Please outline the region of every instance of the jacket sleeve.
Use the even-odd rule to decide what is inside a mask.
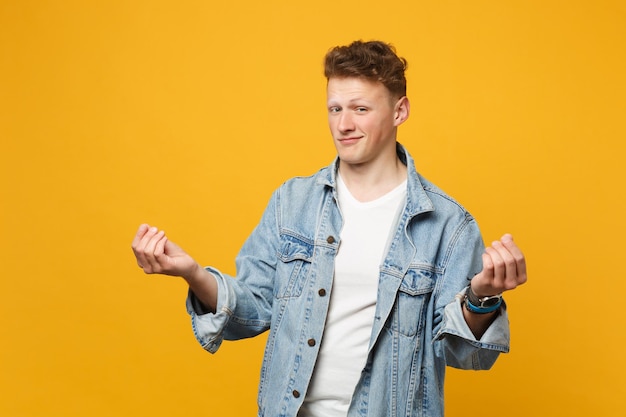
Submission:
[[[444,339],[446,365],[462,369],[484,370],[490,369],[498,358],[499,354],[508,352],[510,338],[508,317],[504,304],[500,309],[499,313],[480,340],[476,339],[464,319],[461,302],[464,290],[457,295],[454,301],[445,307],[443,325],[438,337]]]
[[[205,350],[215,354],[224,339],[231,340],[253,337],[269,329],[270,325],[273,296],[273,283],[275,275],[278,249],[279,232],[277,211],[278,191],[272,197],[259,223],[244,244],[236,259],[237,277],[229,276],[212,267],[205,268],[216,277],[218,285],[218,299],[215,313],[204,311],[194,294],[190,291],[186,302],[187,310],[191,317],[193,331],[196,338]]]
[[[482,269],[482,254],[484,250],[484,245],[477,225],[473,218],[469,217],[467,221],[452,241],[445,269],[444,279],[439,289],[435,320],[438,324],[434,343],[441,343],[440,350],[444,357],[446,365],[457,368],[479,370],[489,369],[494,364],[500,353],[505,353],[509,351],[510,334],[508,318],[505,303],[501,308],[498,315],[481,338],[477,340],[464,319],[461,302],[466,288],[472,277]]]

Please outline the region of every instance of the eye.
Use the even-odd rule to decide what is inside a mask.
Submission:
[[[337,113],[341,111],[341,108],[337,106],[332,106],[328,108],[329,113]]]
[[[359,113],[363,113],[367,112],[368,109],[365,107],[358,107],[354,110]]]

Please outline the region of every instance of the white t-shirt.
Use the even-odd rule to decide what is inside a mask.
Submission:
[[[329,310],[319,354],[311,382],[298,417],[316,416],[335,417],[345,417],[356,385],[366,361],[376,305],[380,265],[387,252],[388,244],[406,199],[406,181],[385,195],[373,201],[360,202],[352,196],[339,175],[337,191],[344,223],[341,233],[341,241],[335,261],[335,270]]]

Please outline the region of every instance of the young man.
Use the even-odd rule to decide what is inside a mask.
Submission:
[[[461,206],[416,172],[412,158],[396,140],[397,128],[408,118],[410,109],[404,74],[406,62],[385,42],[357,42],[330,50],[325,59],[329,125],[338,155],[334,163],[310,177],[290,179],[274,193],[261,220],[244,245],[237,260],[237,280],[209,267],[204,269],[156,228],[142,224],[132,244],[139,265],[145,272],[182,276],[191,287],[187,303],[196,336],[206,351],[216,352],[223,339],[242,339],[270,330],[261,372],[258,402],[260,416],[442,416],[445,365],[467,369],[489,369],[500,353],[509,350],[509,328],[501,293],[527,281],[524,256],[508,234],[485,249],[475,220]]]

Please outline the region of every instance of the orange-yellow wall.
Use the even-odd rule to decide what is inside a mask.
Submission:
[[[155,223],[203,263],[234,273],[234,256],[259,217],[273,189],[290,176],[309,174],[333,160],[334,152],[327,129],[321,60],[328,47],[358,39],[380,38],[393,43],[407,60],[412,117],[400,130],[400,140],[412,151],[420,171],[462,202],[478,219],[487,242],[511,231],[527,254],[531,282],[508,296],[513,333],[512,351],[486,373],[449,371],[447,382],[447,416],[623,416],[626,393],[624,236],[625,224],[626,7],[622,1],[544,0],[518,1],[260,1],[2,1],[0,5],[0,416],[253,416],[263,338],[225,344],[215,357],[204,352],[194,340],[184,306],[186,287],[180,279],[145,275],[135,265],[129,244],[140,222]]]

